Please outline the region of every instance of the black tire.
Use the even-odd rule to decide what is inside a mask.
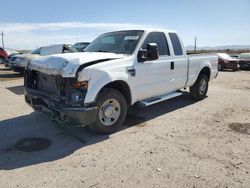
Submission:
[[[194,85],[190,87],[190,94],[193,99],[197,100],[201,100],[205,98],[207,93],[209,84],[207,75],[203,73],[201,73],[198,77]],[[205,86],[203,85],[205,82]]]
[[[223,70],[223,66],[220,64],[218,64],[218,71],[222,71]]]
[[[127,111],[127,103],[125,98],[121,92],[115,89],[111,88],[105,88],[103,89],[102,89],[97,99],[97,104],[98,110],[95,121],[93,124],[87,126],[91,129],[91,130],[97,133],[106,134],[112,133],[118,130],[118,129],[123,123],[126,117]],[[107,117],[107,119],[111,119],[111,125],[105,125],[105,119],[106,117],[101,117],[106,115],[104,115],[105,110],[103,105],[108,104],[109,104],[109,102],[113,111],[110,113],[114,115],[114,111],[118,113],[116,110],[120,107],[119,111],[120,109],[119,115],[116,120],[113,118],[114,123],[112,122],[112,118]],[[119,107],[117,107],[117,109],[113,107],[111,103],[108,101],[112,101],[113,100],[117,105],[117,101],[119,103]],[[104,107],[107,109],[109,106]]]
[[[3,57],[0,57],[0,64],[4,64],[5,60]]]

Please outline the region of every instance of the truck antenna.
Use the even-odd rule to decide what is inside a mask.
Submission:
[[[197,36],[195,36],[194,49],[195,53],[197,49]]]

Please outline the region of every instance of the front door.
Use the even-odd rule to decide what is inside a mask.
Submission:
[[[152,61],[148,61],[141,63],[136,63],[135,65],[136,75],[134,81],[134,86],[137,92],[137,99],[138,101],[149,98],[165,94],[172,89],[167,86],[170,84],[172,76],[171,65],[171,58],[169,50],[169,46],[165,34],[162,32],[153,32],[149,33],[142,46],[142,49],[146,49],[147,43],[157,43],[159,50],[159,59]]]

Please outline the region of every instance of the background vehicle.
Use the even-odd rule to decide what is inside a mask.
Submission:
[[[9,61],[12,57],[13,56],[17,55],[18,54],[23,54],[15,50],[8,48],[7,47],[6,51],[8,55],[8,57],[4,63],[5,67],[8,67],[9,65]]]
[[[39,49],[36,49],[30,52],[31,53],[23,54],[13,55],[9,57],[8,61],[8,65],[13,71],[23,73],[25,67],[31,60],[40,56],[41,48],[37,48]]]
[[[249,69],[250,67],[250,53],[243,53],[239,55],[239,63],[240,69]]]
[[[72,48],[76,49],[78,52],[83,52],[86,47],[91,43],[87,42],[77,42],[79,43],[74,43],[76,44],[72,45]]]
[[[209,81],[217,76],[218,72],[217,66],[218,56],[214,54],[192,55],[188,56],[182,43],[177,33],[173,31],[155,29],[146,29],[144,30],[134,30],[120,31],[103,34],[96,39],[86,48],[84,53],[64,54],[53,55],[33,60],[28,66],[25,75],[25,100],[29,104],[36,110],[51,113],[53,118],[63,120],[70,118],[78,123],[86,125],[92,130],[103,133],[110,133],[115,131],[123,122],[126,116],[127,107],[135,104],[144,107],[172,98],[182,95],[180,89],[190,87],[190,93],[192,97],[197,100],[205,99],[208,88]]]
[[[7,52],[2,48],[0,46],[0,64],[3,64],[6,60],[8,56]]]
[[[18,54],[19,54],[21,53],[13,49],[9,48],[5,48],[6,53],[7,51],[8,56]]]
[[[239,69],[238,66],[238,60],[235,58],[233,58],[229,55],[225,53],[218,53],[219,60],[218,63],[218,70],[221,71],[224,69],[230,69],[234,71],[237,71]]]
[[[30,52],[31,53],[17,55],[11,56],[9,60],[9,67],[14,70],[12,71],[23,73],[25,69],[25,68],[30,61],[41,56],[51,55],[52,54],[67,53],[76,52],[76,50],[64,44],[60,44],[58,45],[53,45],[42,47],[39,48]]]

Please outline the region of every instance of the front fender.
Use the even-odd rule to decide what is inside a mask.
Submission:
[[[93,70],[95,71],[90,71],[88,72],[89,82],[87,94],[86,94],[84,103],[90,103],[95,102],[96,98],[97,97],[100,90],[108,84],[115,81],[123,81],[128,84],[128,85],[130,89],[130,87],[128,83],[128,76],[126,73],[120,72],[112,72],[112,74],[107,72],[98,70]],[[133,99],[132,92],[131,94],[131,98]],[[82,80],[77,80],[80,81]]]

